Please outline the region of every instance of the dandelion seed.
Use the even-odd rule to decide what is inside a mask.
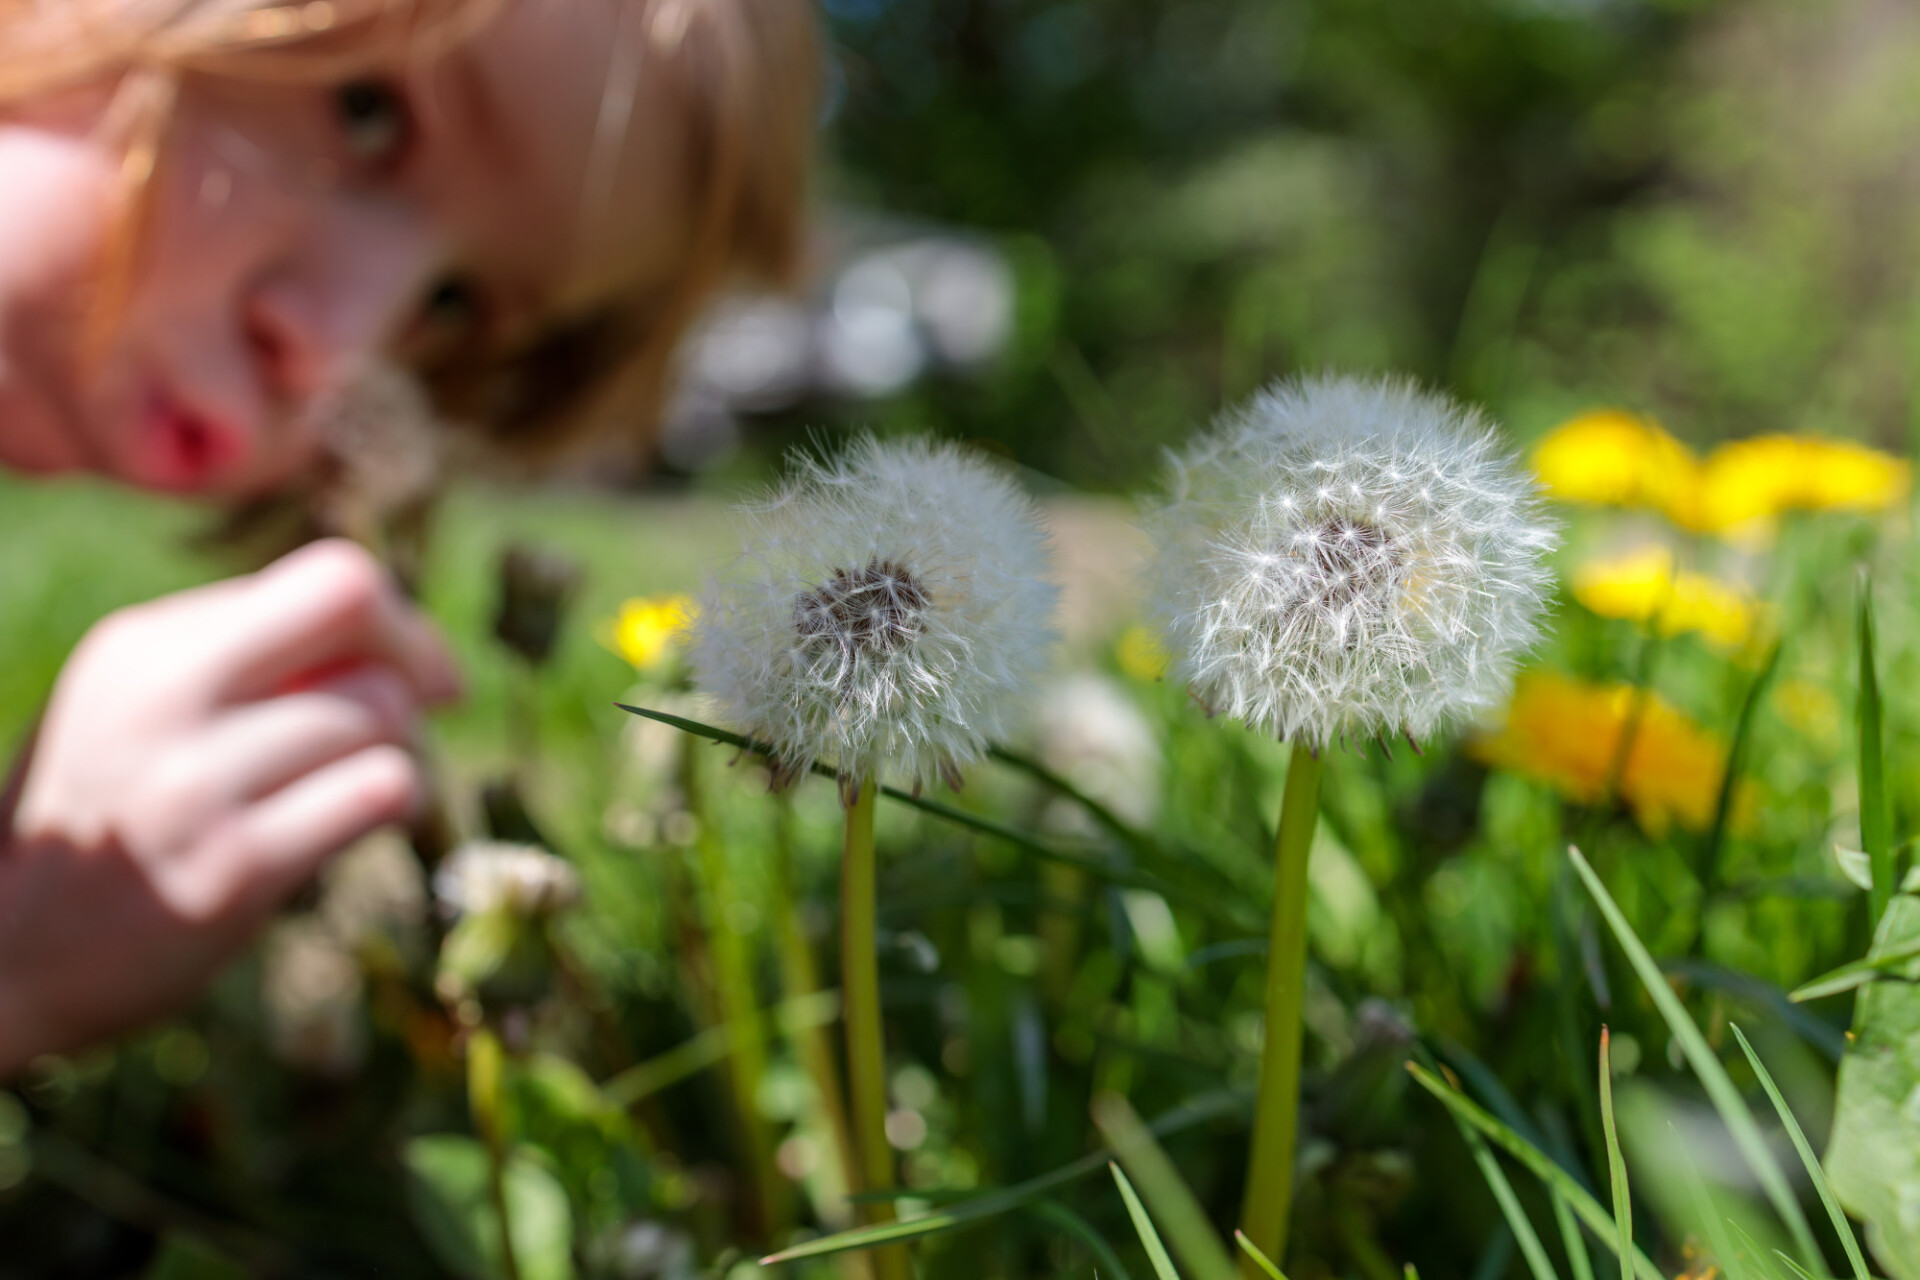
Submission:
[[[1001,472],[951,446],[862,440],[831,462],[800,461],[793,479],[765,501],[743,509],[747,550],[733,572],[706,591],[691,632],[690,657],[698,685],[718,703],[720,717],[773,746],[783,774],[797,775],[817,761],[839,770],[850,797],[865,775],[886,772],[914,784],[935,779],[958,783],[958,769],[1015,727],[1033,681],[1046,667],[1056,589],[1047,581],[1050,552],[1034,505]]]
[[[1424,739],[1463,715],[1502,700],[1518,657],[1535,642],[1548,579],[1544,558],[1557,539],[1529,477],[1502,451],[1478,415],[1404,382],[1320,379],[1275,387],[1223,421],[1175,462],[1171,497],[1150,521],[1159,545],[1154,594],[1180,668],[1202,703],[1279,736],[1321,749],[1344,734],[1359,740],[1398,734]]]
[[[449,916],[477,916],[500,910],[528,920],[553,916],[576,905],[582,896],[581,880],[573,865],[539,847],[499,842],[472,842],[459,847],[434,874],[433,891],[443,913]]]

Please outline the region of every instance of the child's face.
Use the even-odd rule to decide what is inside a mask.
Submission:
[[[104,257],[115,237],[112,195],[123,149],[94,139],[111,85],[0,112],[0,462],[35,471],[93,470],[145,488],[228,496],[269,490],[313,463],[318,442],[302,408],[372,358],[468,344],[497,344],[607,296],[668,287],[690,238],[685,121],[641,56],[641,22],[624,23],[619,0],[522,0],[477,37],[434,63],[388,68],[342,84],[185,80],[152,184],[132,286],[96,349],[85,340]],[[624,48],[638,75],[610,69],[616,46]],[[630,117],[620,120],[621,84],[633,85]]]

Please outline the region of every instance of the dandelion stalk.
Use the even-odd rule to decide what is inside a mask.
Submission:
[[[1265,996],[1265,1030],[1249,1172],[1240,1221],[1241,1231],[1261,1253],[1284,1264],[1298,1122],[1304,986],[1307,951],[1306,913],[1309,855],[1316,823],[1322,764],[1314,750],[1296,743],[1289,765],[1276,843],[1274,892]],[[1262,1273],[1250,1257],[1243,1254],[1239,1267],[1245,1280],[1258,1280]]]
[[[506,1181],[507,1154],[504,1109],[504,1053],[500,1043],[491,1030],[483,1027],[474,1030],[468,1044],[469,1105],[488,1157],[488,1192],[497,1220],[502,1275],[508,1280],[519,1280],[519,1268],[514,1243]]]
[[[886,1085],[877,957],[877,875],[874,830],[874,812],[877,789],[871,776],[852,787],[847,806],[842,861],[842,981],[852,1122],[859,1157],[852,1190],[865,1193],[887,1192],[894,1187],[893,1161],[886,1133]],[[909,1274],[904,1248],[893,1246],[876,1251],[876,1270],[880,1280],[906,1280]],[[864,1205],[868,1223],[891,1221],[896,1215],[891,1201],[875,1198]]]

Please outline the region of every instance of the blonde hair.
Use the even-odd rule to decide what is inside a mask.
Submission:
[[[558,319],[521,346],[421,371],[445,413],[522,455],[549,455],[590,427],[621,419],[650,434],[669,386],[674,350],[704,301],[733,279],[784,285],[797,268],[817,90],[817,60],[810,0],[616,0],[639,22],[650,73],[665,74],[690,130],[693,246],[667,291],[614,301],[584,315]],[[119,86],[103,128],[125,150],[119,187],[120,231],[108,246],[94,306],[95,332],[113,323],[135,272],[152,175],[165,158],[166,127],[178,81],[186,73],[257,79],[343,79],[396,54],[428,55],[459,44],[495,16],[505,0],[0,0],[0,108],[81,85],[116,79]],[[610,84],[595,155],[619,143],[621,86]],[[598,183],[590,174],[586,200],[595,200]]]

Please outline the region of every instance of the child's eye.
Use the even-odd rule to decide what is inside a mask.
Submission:
[[[346,150],[355,161],[372,169],[389,169],[403,157],[411,139],[413,119],[401,90],[389,81],[380,78],[349,81],[335,90],[335,113]]]
[[[413,329],[406,344],[406,353],[419,368],[430,369],[443,366],[461,357],[472,357],[486,342],[489,320],[486,300],[479,285],[466,277],[451,274],[435,283],[423,299]]]

